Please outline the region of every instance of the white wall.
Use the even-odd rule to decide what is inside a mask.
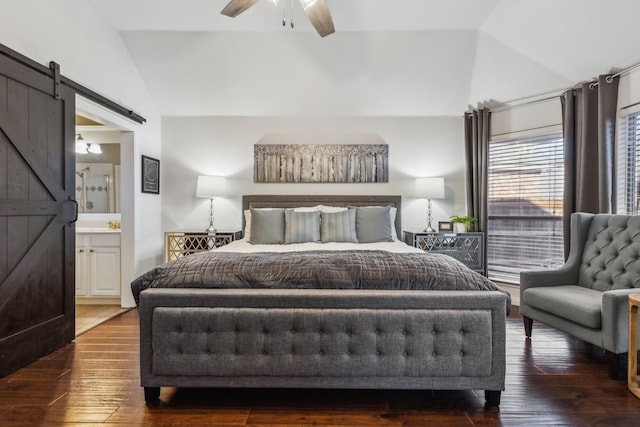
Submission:
[[[499,109],[491,112],[491,138],[498,139],[523,138],[532,135],[548,132],[560,131],[562,124],[562,114],[560,97],[555,97],[540,102],[536,102],[504,109]]]
[[[494,139],[501,139],[515,137],[525,137],[529,134],[533,134],[548,131],[561,130],[562,122],[562,114],[560,94],[550,99],[518,105],[508,108],[495,108],[491,117],[491,134]],[[640,110],[640,67],[620,76],[617,107],[619,117]]]
[[[215,224],[218,229],[239,229],[241,225],[241,195],[246,194],[399,194],[403,196],[403,228],[422,230],[426,224],[426,200],[414,199],[415,176],[445,176],[446,200],[434,200],[434,226],[438,221],[448,220],[450,215],[465,213],[463,126],[463,117],[198,117],[164,117],[162,126],[163,140],[161,178],[163,191],[162,226],[164,231],[190,230],[197,231],[204,230],[208,224],[208,200],[195,198],[196,176],[201,175],[220,175],[228,177],[229,196],[215,201]],[[259,184],[253,183],[253,146],[257,143],[328,143],[335,144],[358,143],[389,144],[390,183],[352,184]]]
[[[196,32],[136,31],[123,33],[123,38],[163,113],[168,116],[396,116],[461,115],[468,98],[476,41],[475,31],[373,32],[339,32],[321,39],[316,34],[285,31],[271,32]]]
[[[123,306],[133,306],[129,283],[134,277],[160,262],[162,258],[162,240],[160,216],[161,197],[140,193],[140,155],[144,153],[158,158],[161,153],[161,118],[118,33],[105,23],[99,15],[82,0],[41,1],[37,0],[0,0],[2,23],[0,27],[0,43],[46,66],[51,60],[59,63],[63,75],[137,112],[148,120],[143,126],[121,118],[113,118],[112,114],[86,102],[83,107],[99,116],[111,117],[117,128],[130,130],[133,136],[127,147],[123,147],[131,158],[123,160],[123,180],[131,191],[127,192],[129,206],[123,208],[123,264],[122,268],[123,292]],[[131,168],[125,176],[125,167]]]
[[[640,68],[637,68],[631,72],[620,77],[619,85],[618,104],[618,108],[623,110],[619,111],[619,115],[623,115],[628,114],[639,109],[638,105],[632,105],[640,102]]]

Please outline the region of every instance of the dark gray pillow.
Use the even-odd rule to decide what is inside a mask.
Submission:
[[[284,241],[284,231],[285,227],[284,210],[280,209],[267,210],[265,209],[251,209],[250,243],[257,244],[282,244]]]
[[[356,219],[356,226],[357,238],[360,243],[369,243],[393,241],[391,222],[391,208],[387,206],[385,207],[361,207],[357,208]]]
[[[337,212],[321,212],[321,224],[320,233],[322,242],[349,242],[358,243],[356,228],[356,209],[350,208],[346,210]]]
[[[296,243],[315,242],[320,242],[320,211],[296,211],[293,209],[285,209],[284,213],[285,219],[285,231],[284,244]]]

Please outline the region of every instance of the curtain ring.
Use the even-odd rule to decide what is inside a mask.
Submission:
[[[589,89],[594,89],[598,84],[598,82],[593,82],[589,84]]]
[[[605,81],[608,83],[612,83],[614,79],[613,75],[608,75],[605,77]]]

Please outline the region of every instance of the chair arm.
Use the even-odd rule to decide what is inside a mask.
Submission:
[[[520,273],[520,295],[521,309],[526,310],[527,305],[524,295],[524,291],[529,288],[568,285],[576,285],[578,281],[580,266],[585,242],[589,227],[595,214],[583,213],[574,213],[571,215],[570,230],[570,252],[564,265],[558,269],[538,271],[528,271]]]
[[[565,264],[564,266],[553,270],[528,271],[520,273],[520,286],[521,292],[528,288],[565,285],[577,284],[579,265],[571,265]]]
[[[640,289],[635,288],[629,289],[618,289],[603,292],[602,299],[602,324],[603,344],[605,349],[618,354],[623,353],[628,351],[628,295],[635,293],[640,293]]]

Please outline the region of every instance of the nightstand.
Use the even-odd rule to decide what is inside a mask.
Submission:
[[[165,232],[165,241],[164,262],[166,262],[185,256],[200,252],[208,251],[214,248],[223,246],[235,240],[242,238],[242,231],[218,231],[212,235],[205,232],[192,232]]]
[[[405,243],[411,246],[422,249],[426,252],[440,253],[448,255],[456,259],[466,265],[471,269],[481,274],[485,275],[484,236],[484,232],[452,233],[439,233],[419,232],[403,231]]]

